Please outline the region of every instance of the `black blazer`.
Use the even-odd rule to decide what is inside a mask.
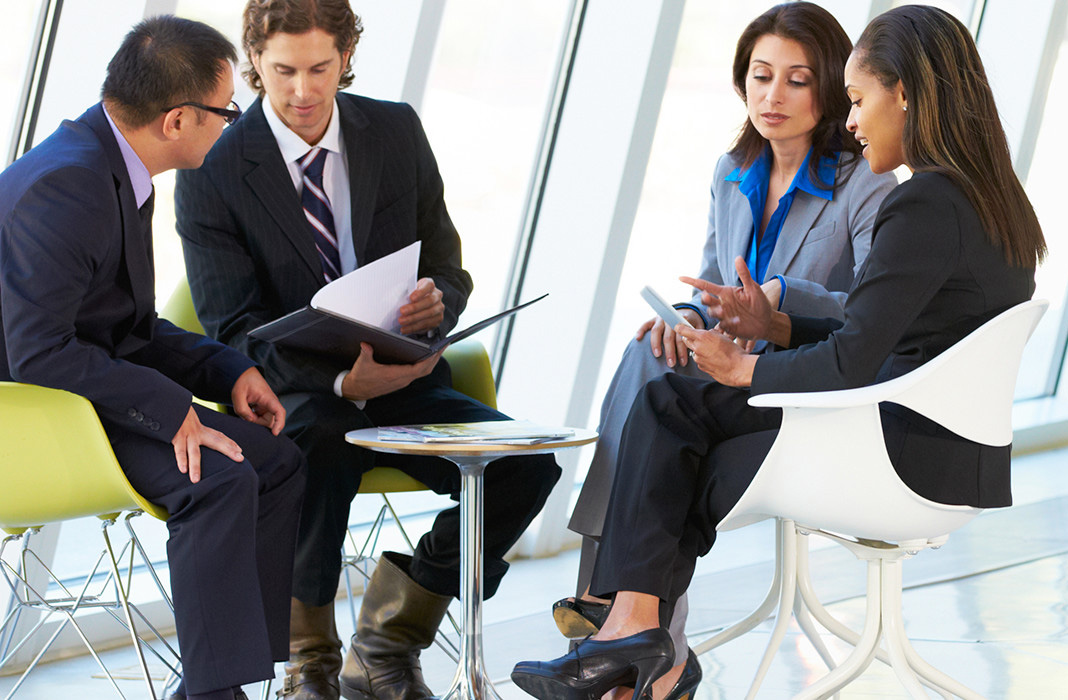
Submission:
[[[752,381],[752,393],[834,390],[868,385],[902,375],[933,358],[1002,311],[1032,297],[1035,288],[1033,268],[1011,267],[1000,250],[990,241],[972,204],[948,178],[932,173],[918,173],[888,194],[875,221],[871,251],[850,292],[844,309],[845,320],[793,318],[792,350],[759,357]],[[1009,505],[1009,448],[991,448],[967,441],[901,407],[885,404],[883,410],[888,452],[904,482],[921,495],[940,502],[987,507]]]
[[[125,162],[100,103],[74,121],[65,121],[52,135],[0,174],[0,316],[4,333],[0,349],[0,378],[63,389],[90,398],[105,424],[169,442],[188,413],[192,392],[211,400],[228,402],[234,381],[254,363],[226,346],[180,329],[156,316],[151,231],[141,223]]]
[[[177,220],[196,311],[208,334],[246,353],[262,366],[272,387],[280,394],[302,391],[332,392],[333,380],[344,367],[307,353],[283,349],[247,336],[249,330],[304,306],[324,283],[319,260],[301,203],[263,112],[263,101],[258,99],[234,126],[227,128],[199,170],[179,172],[175,196]],[[460,239],[444,205],[442,180],[421,124],[412,107],[338,92],[340,126],[348,157],[354,249],[359,263],[364,265],[421,239],[419,277],[431,276],[442,293],[446,311],[440,334],[453,329],[472,289],[471,277],[461,267]]]

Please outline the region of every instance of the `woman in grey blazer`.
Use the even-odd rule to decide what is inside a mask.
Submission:
[[[739,284],[732,261],[742,255],[775,307],[786,313],[841,319],[846,293],[870,248],[872,226],[880,203],[897,182],[892,174],[873,175],[844,126],[849,104],[842,89],[842,72],[852,46],[834,17],[814,4],[801,2],[774,7],[750,23],[739,39],[733,65],[733,83],[750,116],[731,150],[720,158],[712,178],[710,210],[700,278],[718,284]],[[635,339],[628,344],[602,405],[597,449],[568,527],[584,536],[577,591],[585,593],[612,486],[622,428],[635,398],[647,382],[671,371],[686,376],[702,376],[676,335],[658,318],[643,323]],[[599,609],[565,598],[552,611],[563,634],[580,637],[594,630]],[[671,627],[677,642],[679,674],[688,657],[683,632],[687,605],[681,600]],[[676,306],[697,329],[710,325],[697,297]]]

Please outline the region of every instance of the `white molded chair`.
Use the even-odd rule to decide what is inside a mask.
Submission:
[[[1003,312],[934,359],[907,374],[881,384],[842,391],[758,395],[750,398],[750,405],[783,408],[783,423],[774,444],[747,491],[716,529],[726,531],[769,518],[779,518],[777,578],[761,609],[696,648],[702,652],[751,629],[766,617],[779,598],[776,626],[748,696],[754,697],[781,642],[792,610],[832,672],[796,696],[795,700],[830,697],[861,674],[876,656],[888,664],[913,698],[928,698],[924,684],[944,697],[977,698],[981,696],[921,660],[903,630],[901,562],[924,549],[941,547],[951,533],[978,515],[982,509],[936,503],[916,495],[900,480],[886,453],[878,405],[888,401],[914,410],[966,439],[992,446],[1007,446],[1012,442],[1011,409],[1023,348],[1049,303],[1034,299]],[[807,546],[797,544],[802,535],[812,533],[830,537],[868,563],[867,610],[865,625],[859,636],[831,617],[813,594],[807,568]],[[809,618],[810,613],[830,631],[855,647],[839,666],[826,650]]]

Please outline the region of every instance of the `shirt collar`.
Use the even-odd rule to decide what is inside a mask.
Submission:
[[[150,173],[132,147],[120,131],[105,107],[104,108],[105,116],[115,137],[124,161],[131,183],[137,207],[140,208],[148,199],[152,192],[153,185]]]
[[[311,147],[298,135],[282,122],[281,118],[276,114],[268,99],[265,95],[262,99],[263,111],[267,122],[276,140],[285,163],[290,163],[304,157]],[[339,105],[335,97],[334,105],[328,125],[322,139],[315,145],[329,151],[340,154],[340,126],[338,117]]]
[[[790,193],[797,189],[829,201],[833,200],[833,186],[837,161],[837,152],[835,158],[821,157],[817,168],[818,178],[827,188],[818,187],[810,180],[808,164],[812,154],[811,147],[786,193]],[[744,170],[736,168],[726,176],[725,181],[739,182],[739,189],[745,194],[766,186],[770,176],[771,158],[771,147],[766,147],[750,167]]]

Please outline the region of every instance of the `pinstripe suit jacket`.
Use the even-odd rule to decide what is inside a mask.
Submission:
[[[257,100],[235,125],[225,130],[200,169],[179,172],[175,197],[178,231],[182,239],[187,272],[197,314],[209,335],[246,353],[263,367],[267,379],[278,394],[306,391],[330,392],[337,373],[346,368],[311,354],[281,348],[246,336],[251,329],[305,306],[324,283],[311,231],[303,213],[300,200],[266,119],[262,100]],[[472,288],[471,277],[461,267],[460,239],[444,205],[442,180],[421,124],[412,107],[338,92],[337,99],[342,137],[346,145],[351,198],[353,243],[358,262],[364,265],[421,239],[419,277],[432,277],[443,295],[446,311],[440,334],[453,328]]]

